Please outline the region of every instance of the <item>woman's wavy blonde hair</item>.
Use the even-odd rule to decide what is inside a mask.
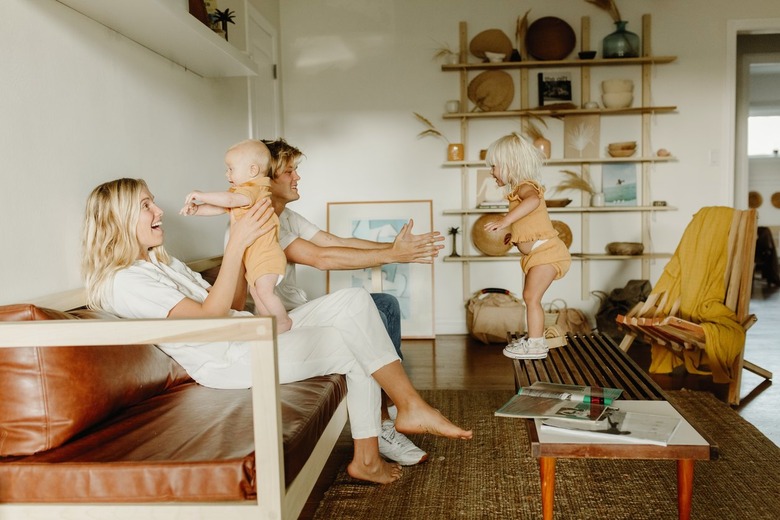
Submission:
[[[87,200],[82,239],[82,274],[85,281],[87,297],[87,305],[91,308],[101,308],[110,295],[113,276],[116,272],[131,265],[141,256],[142,248],[137,239],[136,229],[140,213],[140,203],[143,190],[148,190],[147,184],[141,179],[122,178],[99,185],[92,191]],[[161,245],[152,249],[158,260],[166,264],[170,263],[170,257]]]
[[[517,133],[513,133],[500,138],[492,143],[488,148],[486,156],[486,163],[489,167],[497,166],[500,179],[512,189],[522,182],[529,180],[541,185],[541,168],[543,164],[543,157],[540,151],[526,139]]]

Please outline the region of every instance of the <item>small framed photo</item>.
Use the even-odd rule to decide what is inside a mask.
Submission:
[[[549,71],[538,73],[538,96],[539,106],[543,106],[561,103],[568,103],[572,102],[572,76],[570,72],[564,71]]]
[[[602,165],[602,190],[605,196],[605,204],[608,206],[637,206],[637,177],[636,164],[632,163],[611,163]]]

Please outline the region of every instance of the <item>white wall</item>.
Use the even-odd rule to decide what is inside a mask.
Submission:
[[[223,149],[247,135],[245,79],[202,79],[52,0],[5,0],[6,20],[0,35],[0,44],[5,50],[0,83],[2,181],[0,192],[0,235],[4,247],[0,260],[1,305],[79,286],[79,237],[84,200],[96,183],[122,176],[146,177],[164,209],[168,249],[185,260],[219,253],[223,223],[218,219],[186,220],[176,214],[184,194],[192,188],[222,188]],[[581,15],[590,15],[593,48],[612,28],[610,17],[590,4],[573,0],[529,0],[521,4],[504,0],[380,0],[336,2],[252,0],[271,21],[280,23],[284,109],[286,137],[306,153],[300,188],[303,198],[292,207],[325,228],[326,202],[432,198],[436,229],[460,225],[458,217],[445,217],[440,212],[460,206],[458,172],[441,168],[444,152],[440,141],[415,138],[420,129],[411,112],[422,112],[452,137],[458,136],[457,123],[440,119],[445,100],[458,97],[457,74],[443,73],[431,55],[441,42],[457,45],[458,21],[468,21],[470,36],[486,28],[499,28],[513,37],[516,18],[531,7],[530,20],[549,15],[565,18],[577,31]],[[653,237],[657,251],[672,251],[692,214],[703,205],[731,204],[732,167],[721,160],[727,156],[726,21],[780,16],[780,4],[774,0],[617,1],[632,30],[639,32],[643,12],[653,13],[653,53],[678,55],[676,63],[657,67],[653,72],[654,104],[677,104],[679,113],[656,116],[653,121],[653,146],[670,148],[680,162],[657,167],[653,197],[679,207],[679,212],[659,214],[655,219]],[[460,332],[464,330],[460,264],[436,262],[435,269],[437,333]],[[520,291],[520,267],[507,261],[474,276],[474,288],[495,285]],[[639,274],[622,266],[594,265],[594,283],[613,286]],[[555,284],[548,294],[579,304],[578,263],[569,277]],[[476,149],[513,128],[510,120],[485,124],[471,142]],[[307,270],[302,277],[313,295],[324,293],[325,274]],[[654,266],[656,279],[664,263]],[[595,305],[595,298],[580,305]]]
[[[204,79],[53,0],[3,0],[6,21],[0,34],[0,48],[4,48],[0,87],[0,129],[1,185],[0,196],[0,234],[3,243],[0,258],[0,304],[21,302],[34,297],[80,287],[80,233],[84,202],[92,188],[102,182],[124,176],[145,178],[166,213],[164,220],[168,249],[185,260],[220,254],[225,222],[222,218],[186,220],[177,214],[186,193],[193,188],[216,189],[224,186],[222,154],[229,145],[247,136],[246,79]]]
[[[516,19],[530,8],[530,22],[545,15],[562,17],[579,33],[580,16],[591,16],[592,48],[600,48],[600,40],[614,28],[608,15],[582,0],[530,0],[520,4],[503,0],[458,0],[339,2],[284,1],[281,6],[285,122],[288,139],[308,155],[300,170],[302,200],[291,206],[325,228],[327,202],[432,198],[436,230],[444,231],[460,224],[459,217],[444,216],[441,211],[460,207],[459,172],[440,167],[444,156],[443,144],[435,139],[418,140],[415,135],[422,129],[412,116],[413,110],[427,116],[452,138],[458,137],[458,122],[441,119],[445,100],[459,97],[457,73],[444,73],[431,56],[442,41],[457,48],[459,20],[467,21],[470,38],[486,28],[500,28],[513,39]],[[641,2],[624,0],[617,3],[629,29],[641,33],[641,14],[652,13],[654,55],[678,55],[676,63],[656,67],[652,75],[654,105],[677,105],[678,112],[652,118],[653,148],[669,148],[679,162],[655,167],[652,198],[666,200],[680,211],[657,214],[653,220],[653,240],[656,251],[672,252],[691,217],[700,207],[713,204],[732,205],[733,167],[728,164],[727,89],[725,82],[727,20],[779,17],[780,4],[774,0],[706,0]],[[436,332],[442,333],[464,332],[461,264],[435,262]],[[495,285],[521,291],[520,267],[508,261],[472,270],[472,289]],[[593,262],[592,288],[609,289],[641,274],[637,265]],[[596,298],[580,302],[579,263],[575,262],[569,276],[551,286],[548,298],[563,297],[573,305],[594,309]],[[495,120],[481,125],[477,134],[471,133],[470,156],[504,133],[515,128],[511,120]],[[305,277],[312,293],[325,291],[325,275],[311,271]],[[613,219],[596,224],[608,233],[619,233],[623,221]],[[666,261],[656,262],[651,279],[656,280]],[[449,236],[444,253],[450,252]]]

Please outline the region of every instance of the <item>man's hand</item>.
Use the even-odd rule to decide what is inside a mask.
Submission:
[[[440,244],[444,239],[440,232],[435,231],[415,236],[412,232],[414,223],[411,219],[408,223],[403,226],[393,242],[392,249],[395,262],[404,263],[416,263],[431,264],[438,255],[440,250],[444,248],[444,244]]]

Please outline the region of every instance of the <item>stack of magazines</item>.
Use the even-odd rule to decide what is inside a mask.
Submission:
[[[678,417],[651,414],[634,411],[625,411],[620,409],[620,401],[616,401],[623,391],[619,389],[557,384],[553,383],[536,382],[529,387],[523,387],[511,399],[495,412],[495,416],[536,419],[539,430],[567,436],[577,437],[581,440],[588,438],[598,441],[625,443],[652,444],[666,446],[681,422]]]

